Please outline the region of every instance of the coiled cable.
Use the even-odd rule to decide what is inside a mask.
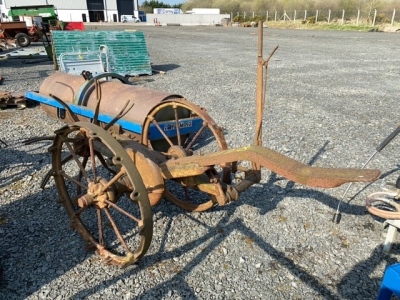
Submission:
[[[371,194],[367,196],[366,203],[366,207],[368,211],[372,214],[382,218],[389,219],[400,219],[400,204],[396,202],[396,199],[399,199],[399,191],[386,191],[376,192]]]

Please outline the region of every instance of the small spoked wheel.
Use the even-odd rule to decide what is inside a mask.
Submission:
[[[149,113],[143,125],[142,143],[147,146],[166,155],[170,159],[174,159],[194,155],[198,155],[215,152],[228,149],[222,130],[204,110],[196,105],[184,99],[176,99],[162,102]],[[205,174],[198,176],[177,178],[166,181],[165,197],[171,202],[181,208],[190,211],[204,211],[209,209],[216,204],[218,195],[222,197],[222,188],[221,183],[226,183],[230,181],[230,166],[224,165],[212,166]]]
[[[151,243],[153,228],[152,214],[147,192],[140,176],[134,164],[118,141],[103,129],[93,124],[85,122],[78,122],[56,131],[56,135],[53,145],[50,149],[52,157],[53,174],[62,205],[64,206],[73,226],[89,245],[95,248],[106,264],[111,264],[125,267],[138,261],[147,251]]]

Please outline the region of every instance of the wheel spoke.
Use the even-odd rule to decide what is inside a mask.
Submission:
[[[67,156],[61,161],[61,165],[65,165],[65,163],[69,162],[73,157],[71,154]]]
[[[102,187],[101,192],[104,192],[113,184],[121,177],[126,174],[125,170],[123,169],[121,169],[120,172],[118,172],[110,181],[109,180],[107,184]]]
[[[176,124],[176,131],[178,139],[178,146],[182,146],[181,142],[180,129],[179,123],[178,112],[177,105],[175,105],[177,104],[173,105],[175,118]]]
[[[82,183],[74,178],[68,175],[63,171],[61,171],[61,175],[65,178],[69,180],[79,186],[83,188],[83,189],[87,189],[87,186]]]
[[[83,159],[82,164],[82,165],[85,169],[88,159],[88,158],[86,155]],[[81,186],[79,185],[77,185],[77,195],[81,194]],[[81,182],[82,178],[82,173],[80,170],[78,176],[78,181]]]
[[[116,174],[116,171],[110,168],[107,164],[104,158],[101,154],[96,152],[96,155],[103,167],[107,169],[111,174]]]
[[[184,187],[185,199],[185,201],[189,202],[189,192],[187,187]]]
[[[158,123],[154,118],[152,121],[152,122],[156,127],[162,135],[167,142],[168,142],[171,147],[175,145],[173,143],[169,138],[161,128]]]
[[[89,207],[85,206],[87,207],[79,208],[75,213],[75,217],[78,217]]]
[[[126,251],[130,251],[128,246],[127,245],[120,232],[115,222],[107,208],[105,208],[104,211],[108,219],[109,220],[114,231],[121,243],[126,250]]]
[[[104,238],[103,225],[101,213],[101,209],[98,208],[96,209],[97,213],[98,224],[99,238],[99,244],[102,246],[104,246]]]
[[[199,131],[197,132],[190,142],[185,149],[187,149],[185,150],[191,149],[192,146],[195,141],[201,134],[208,125],[206,122],[203,122],[203,124]]]
[[[105,202],[121,213],[123,214],[132,220],[138,223],[140,223],[140,220],[134,216],[124,210],[114,203],[108,200],[105,201]]]
[[[83,175],[86,179],[88,182],[92,182],[87,173],[85,169],[81,163],[79,159],[69,142],[66,142],[65,144],[69,150],[75,161],[81,171]]]
[[[96,182],[97,182],[96,166],[95,155],[93,144],[93,138],[90,138],[89,141],[89,145],[91,161],[91,164],[93,176],[93,181]]]

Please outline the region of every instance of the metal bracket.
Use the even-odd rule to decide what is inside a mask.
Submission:
[[[383,227],[385,228],[388,227],[388,231],[387,232],[385,241],[383,245],[383,251],[387,253],[388,253],[391,251],[392,245],[397,233],[398,229],[400,229],[400,219],[392,220],[394,219],[388,219],[383,223]]]

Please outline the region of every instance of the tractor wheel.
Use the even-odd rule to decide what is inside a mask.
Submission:
[[[31,41],[28,34],[24,33],[18,33],[15,37],[16,43],[21,47],[26,47],[30,45]]]

